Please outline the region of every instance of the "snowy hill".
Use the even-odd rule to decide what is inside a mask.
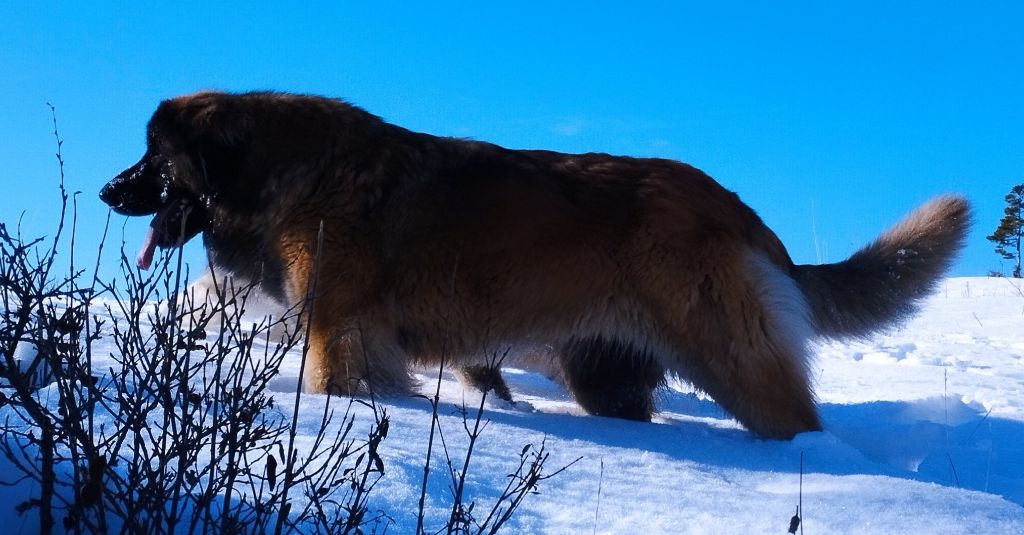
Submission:
[[[584,415],[559,385],[535,373],[506,368],[506,377],[518,402],[513,406],[487,400],[485,417],[490,422],[475,446],[466,487],[468,498],[487,508],[504,487],[524,445],[546,443],[549,471],[581,459],[540,486],[540,494],[528,496],[506,527],[507,533],[785,533],[800,498],[800,458],[803,453],[803,528],[805,533],[1024,533],[1024,298],[1021,281],[995,278],[958,278],[945,281],[917,318],[894,332],[865,341],[821,343],[814,368],[825,432],[799,434],[792,442],[763,441],[747,432],[711,401],[680,383],[662,391],[654,423],[640,423]],[[382,453],[386,473],[370,496],[370,512],[382,511],[394,520],[387,533],[413,533],[430,425],[430,405],[421,398],[383,401],[392,422]],[[441,382],[441,423],[449,449],[460,463],[466,444],[461,408],[479,403],[479,394],[467,392],[449,375]],[[451,484],[436,457],[426,502],[427,526],[443,526],[450,512]],[[278,392],[276,410],[291,416],[299,363],[290,356],[272,386]],[[326,396],[301,396],[299,449],[310,445]],[[25,498],[14,489],[0,492],[8,533],[33,533],[33,518],[19,518],[12,507]],[[436,370],[422,370],[422,393],[434,394]],[[372,422],[369,409],[356,407],[356,427]],[[13,479],[12,467],[0,459],[3,479]],[[113,349],[101,346],[95,357],[102,360]],[[116,365],[108,356],[97,369]]]

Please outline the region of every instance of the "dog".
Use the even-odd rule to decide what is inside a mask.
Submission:
[[[204,92],[162,101],[148,123],[146,154],[102,188],[101,199],[120,215],[154,215],[137,263],[148,268],[157,247],[176,247],[200,234],[215,266],[250,281],[291,306],[305,305],[310,351],[304,371],[305,389],[310,392],[399,394],[410,390],[409,364],[450,361],[472,365],[516,347],[549,347],[567,387],[587,413],[648,421],[655,408],[653,393],[668,373],[686,379],[712,397],[753,433],[778,440],[821,428],[808,373],[809,342],[818,338],[862,337],[893,326],[910,316],[961,250],[970,221],[970,203],[955,194],[932,199],[844,262],[825,265],[795,265],[781,241],[739,197],[696,168],[674,160],[508,149],[490,143],[411,132],[338,99],[268,92],[230,93]]]

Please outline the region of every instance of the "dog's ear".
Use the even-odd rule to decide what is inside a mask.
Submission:
[[[225,187],[231,187],[237,182],[248,146],[251,129],[248,125],[249,117],[238,95],[212,92],[206,92],[168,100],[161,103],[151,120],[148,128],[150,146],[174,162],[178,179],[197,192],[215,191]]]

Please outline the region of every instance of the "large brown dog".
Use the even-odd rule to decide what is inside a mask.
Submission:
[[[816,337],[862,336],[889,326],[913,312],[962,245],[969,222],[968,202],[953,196],[933,200],[846,261],[830,265],[794,265],[780,241],[750,208],[699,170],[676,161],[507,149],[490,144],[410,132],[336,99],[271,93],[199,93],[162,102],[148,124],[146,155],[104,187],[101,198],[123,215],[156,214],[139,261],[146,268],[156,246],[173,247],[201,233],[214,262],[294,304],[311,298],[310,354],[304,374],[308,391],[400,393],[411,387],[407,363],[451,357],[458,362],[478,361],[517,346],[551,345],[577,402],[592,413],[649,420],[653,406],[652,392],[668,371],[694,382],[756,434],[783,439],[820,426],[807,373],[808,342]]]

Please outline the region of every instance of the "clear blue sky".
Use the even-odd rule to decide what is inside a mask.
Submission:
[[[954,275],[978,275],[1001,266],[986,237],[997,226],[1006,192],[1024,179],[1024,3],[1018,2],[522,2],[308,2],[283,5],[202,1],[157,3],[129,2],[4,2],[0,9],[0,220],[13,224],[22,214],[25,234],[44,234],[54,230],[57,175],[49,102],[56,105],[69,187],[79,191],[79,255],[94,251],[107,211],[95,194],[108,179],[138,159],[144,149],[144,125],[160,99],[201,89],[298,91],[343,97],[401,126],[434,134],[470,137],[514,147],[676,158],[700,167],[755,208],[801,263],[842,260],[923,200],[945,192],[964,192],[977,206],[977,223]],[[141,242],[147,221],[113,216],[113,244],[125,240],[130,258]],[[116,277],[115,257],[108,252],[103,273]],[[202,264],[197,239],[187,257]]]

